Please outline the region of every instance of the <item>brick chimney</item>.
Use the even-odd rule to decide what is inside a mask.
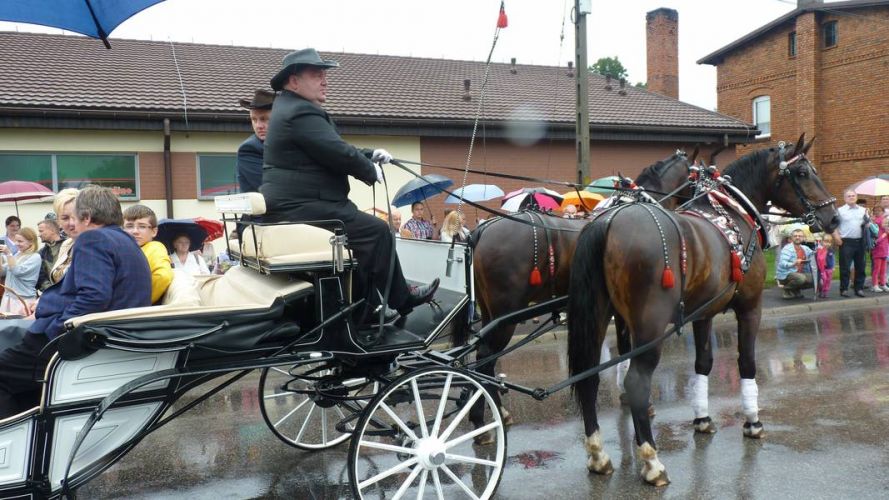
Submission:
[[[647,90],[677,99],[679,95],[678,54],[678,12],[674,9],[660,8],[647,13],[646,18],[647,46]]]

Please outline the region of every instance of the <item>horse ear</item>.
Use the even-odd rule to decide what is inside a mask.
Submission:
[[[805,132],[803,132],[799,138],[794,149],[793,153],[794,154],[790,156],[795,156],[801,154],[803,151],[804,146],[805,142]]]
[[[690,162],[688,163],[693,165],[700,151],[700,145],[696,144],[691,156],[690,156],[688,160]]]
[[[807,143],[805,145],[800,153],[804,154],[808,152],[814,141],[817,136],[815,136]]]

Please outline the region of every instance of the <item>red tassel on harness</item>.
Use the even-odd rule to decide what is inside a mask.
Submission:
[[[539,270],[536,266],[531,272],[529,280],[530,285],[534,286],[538,286],[542,284],[542,278]]]
[[[662,279],[662,287],[666,289],[674,288],[674,274],[670,266],[666,266],[663,272]]]
[[[731,252],[732,281],[737,282],[741,282],[743,279],[743,273],[741,269],[741,260],[739,255],[735,252]]]
[[[508,27],[508,21],[507,16],[505,12],[505,6],[503,0],[501,3],[500,10],[497,23],[497,27],[502,29]]]

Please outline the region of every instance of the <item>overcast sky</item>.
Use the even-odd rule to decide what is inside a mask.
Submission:
[[[168,0],[146,10],[122,24],[112,34],[112,38],[128,38],[286,48],[314,47],[321,50],[485,61],[492,43],[500,0],[312,0]],[[589,63],[601,57],[618,57],[628,71],[631,84],[646,80],[645,36],[645,13],[660,7],[675,8],[679,14],[680,99],[707,109],[716,109],[715,67],[697,65],[695,61],[795,8],[796,0],[592,0],[593,12],[588,21]],[[574,0],[505,0],[510,26],[502,31],[492,59],[507,63],[514,56],[521,64],[564,65],[574,57],[574,28],[569,16]],[[0,30],[59,32],[29,25],[0,22]],[[371,78],[386,78],[398,75],[367,75]],[[564,42],[559,40],[564,27]]]

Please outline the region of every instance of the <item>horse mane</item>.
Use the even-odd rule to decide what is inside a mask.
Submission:
[[[770,148],[756,151],[748,154],[738,159],[731,163],[723,170],[723,174],[730,176],[734,186],[744,193],[753,193],[762,187],[763,180],[769,178],[769,166],[767,160],[769,155],[774,149]]]
[[[655,163],[644,168],[642,172],[636,177],[635,182],[638,185],[659,185],[668,164],[675,160],[677,155],[673,154],[669,159],[656,161]]]

